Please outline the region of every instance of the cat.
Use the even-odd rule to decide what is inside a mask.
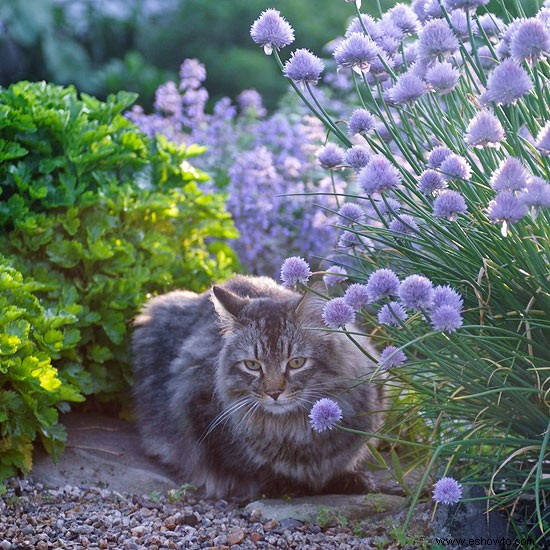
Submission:
[[[325,300],[310,291],[303,295],[279,285],[268,277],[237,276],[201,294],[185,291],[174,291],[151,299],[136,319],[132,347],[135,378],[134,399],[139,429],[145,451],[179,472],[184,480],[201,489],[207,497],[224,498],[230,497],[253,498],[262,495],[337,493],[366,493],[371,489],[369,481],[359,468],[368,453],[366,438],[334,429],[317,432],[313,430],[308,416],[314,402],[325,396],[336,401],[343,411],[343,424],[347,427],[372,433],[379,429],[383,420],[383,385],[370,381],[375,366],[344,333],[326,331],[321,315]],[[375,353],[366,338],[356,337],[364,348]]]

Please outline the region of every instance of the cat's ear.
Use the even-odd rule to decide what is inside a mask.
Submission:
[[[326,293],[326,288],[324,284],[317,281],[312,287],[312,290],[305,293],[298,302],[295,310],[296,320],[302,324],[317,326],[323,326],[322,318],[322,314],[324,307],[326,304],[326,299],[319,295]]]
[[[220,286],[213,286],[212,291],[212,301],[216,311],[223,322],[233,322],[239,315],[242,310],[250,301],[251,299],[242,297]]]

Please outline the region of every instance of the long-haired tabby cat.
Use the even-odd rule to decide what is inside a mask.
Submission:
[[[368,382],[375,367],[345,334],[323,330],[321,314],[324,301],[309,293],[302,295],[282,287],[269,278],[238,276],[200,295],[185,291],[176,291],[152,299],[137,319],[133,340],[134,367],[136,380],[134,394],[139,426],[145,450],[180,472],[185,480],[201,488],[211,497],[254,497],[262,494],[339,492],[358,493],[369,491],[369,484],[358,468],[367,453],[366,441],[359,436],[334,429],[318,433],[311,428],[308,416],[314,401],[326,396],[338,402],[343,412],[343,422],[347,427],[372,433],[380,427],[383,414],[382,387]],[[366,339],[361,339],[361,346],[371,349]]]

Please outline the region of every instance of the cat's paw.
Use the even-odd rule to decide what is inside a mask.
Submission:
[[[363,472],[346,472],[331,479],[323,489],[323,492],[327,494],[365,494],[374,492],[375,488],[372,480],[369,475]]]

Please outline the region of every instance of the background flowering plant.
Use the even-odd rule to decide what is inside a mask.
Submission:
[[[550,7],[547,2],[534,17],[527,17],[519,1],[503,11],[506,21],[485,10],[486,1],[415,0],[410,7],[400,3],[377,19],[357,11],[344,36],[334,42],[333,61],[354,92],[346,91],[347,115],[331,112],[319,90],[324,65],[314,53],[297,49],[284,64],[275,38],[273,17],[270,26],[272,55],[308,108],[321,120],[334,144],[322,164],[331,170],[345,159],[353,159],[356,176],[345,194],[337,195],[341,245],[346,247],[335,264],[346,271],[350,284],[343,296],[329,297],[323,318],[332,330],[360,318],[365,319],[371,337],[381,344],[380,368],[389,370],[396,397],[391,436],[380,436],[403,449],[421,451],[418,460],[428,466],[420,487],[411,493],[413,506],[434,474],[457,477],[462,484],[483,486],[491,507],[505,505],[512,520],[525,513],[521,523],[539,537],[546,529],[542,513],[550,498],[549,458],[550,418],[550,362],[546,348],[549,337],[549,182],[550,126],[548,121],[550,30]],[[265,13],[254,23],[257,39]],[[414,429],[415,442],[405,436]]]

